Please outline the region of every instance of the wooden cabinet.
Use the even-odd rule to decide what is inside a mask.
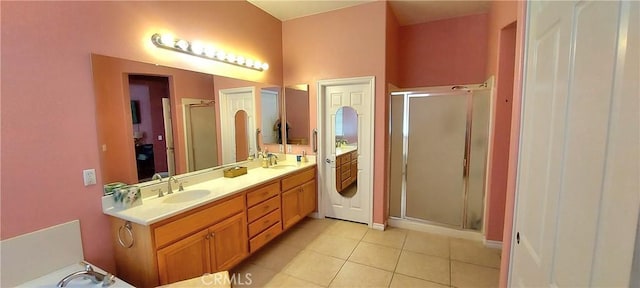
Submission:
[[[244,214],[237,214],[229,219],[158,250],[157,255],[159,279],[162,285],[192,278],[200,276],[206,273],[210,273],[229,269],[242,260],[247,254]]]
[[[251,253],[255,252],[271,240],[281,233],[281,209],[280,182],[278,181],[266,185],[248,193],[247,192],[248,218],[248,224],[249,248]]]
[[[284,192],[282,194],[282,219],[283,229],[286,230],[312,212],[316,210],[317,197],[316,192],[315,169],[309,169],[297,173],[287,177],[282,180],[282,188]]]
[[[228,270],[237,264],[248,255],[247,244],[247,238],[245,214],[238,214],[208,229],[209,235],[211,258],[211,267],[213,272]]]
[[[130,223],[134,244],[130,247],[122,247],[118,241],[118,235],[127,236],[122,231],[126,221],[115,217],[111,217],[113,241],[115,249],[117,276],[137,287],[153,287],[200,276],[204,274],[231,269],[249,255],[262,247],[306,216],[316,210],[317,201],[316,188],[316,171],[315,166],[250,189],[147,226]]]
[[[357,156],[358,158],[357,150],[349,152],[336,156],[336,191],[341,192],[348,187],[353,183],[357,181],[357,175],[358,171],[357,164]]]
[[[211,271],[209,231],[204,230],[157,251],[158,271],[161,284],[171,283],[200,276]],[[184,264],[189,262],[189,266]]]

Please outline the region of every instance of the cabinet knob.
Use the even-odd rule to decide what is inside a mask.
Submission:
[[[214,238],[215,237],[215,233],[213,232],[212,232],[209,234],[211,238]]]
[[[209,240],[210,238],[210,234],[207,234],[205,237],[206,240]]]

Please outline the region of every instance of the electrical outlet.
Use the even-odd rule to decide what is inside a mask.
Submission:
[[[284,150],[283,146],[281,143],[279,146],[279,153],[282,153]]]
[[[292,153],[292,145],[287,145],[287,153]]]
[[[88,170],[83,170],[83,175],[84,185],[87,186],[94,185],[97,183],[96,178],[96,174],[95,169],[86,169]]]

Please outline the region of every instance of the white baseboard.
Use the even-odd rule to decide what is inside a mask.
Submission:
[[[489,240],[483,239],[483,243],[485,247],[489,248],[498,249],[502,249],[502,241]]]
[[[388,225],[394,227],[417,231],[430,233],[437,234],[450,237],[459,238],[477,241],[481,242],[485,239],[482,234],[478,232],[462,230],[458,230],[451,228],[444,227],[403,219],[399,219],[389,218],[388,221]]]
[[[385,224],[377,223],[373,223],[371,228],[377,230],[384,231],[386,227],[386,225]]]

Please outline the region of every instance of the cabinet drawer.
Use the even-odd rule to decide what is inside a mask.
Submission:
[[[294,187],[298,186],[315,178],[315,169],[311,169],[305,170],[291,176],[287,177],[282,180],[282,191],[286,191]]]
[[[159,248],[183,237],[207,226],[209,226],[244,210],[244,200],[242,195],[238,196],[194,213],[177,219],[154,229],[154,234],[156,247]]]
[[[276,182],[266,186],[256,189],[258,190],[252,191],[247,193],[247,207],[251,207],[272,197],[276,195],[280,192],[280,182]]]
[[[272,226],[266,230],[250,240],[250,252],[252,253],[260,248],[280,234],[282,230],[282,228],[279,222],[278,223]]]
[[[281,209],[277,209],[260,218],[253,222],[254,223],[249,224],[248,228],[249,238],[253,237],[266,229],[276,223],[279,223],[281,216]]]
[[[350,169],[342,169],[341,178],[339,178],[343,181],[351,177]]]
[[[276,209],[280,208],[280,197],[276,196],[268,200],[249,209],[248,210],[248,222],[250,223],[263,216]]]

